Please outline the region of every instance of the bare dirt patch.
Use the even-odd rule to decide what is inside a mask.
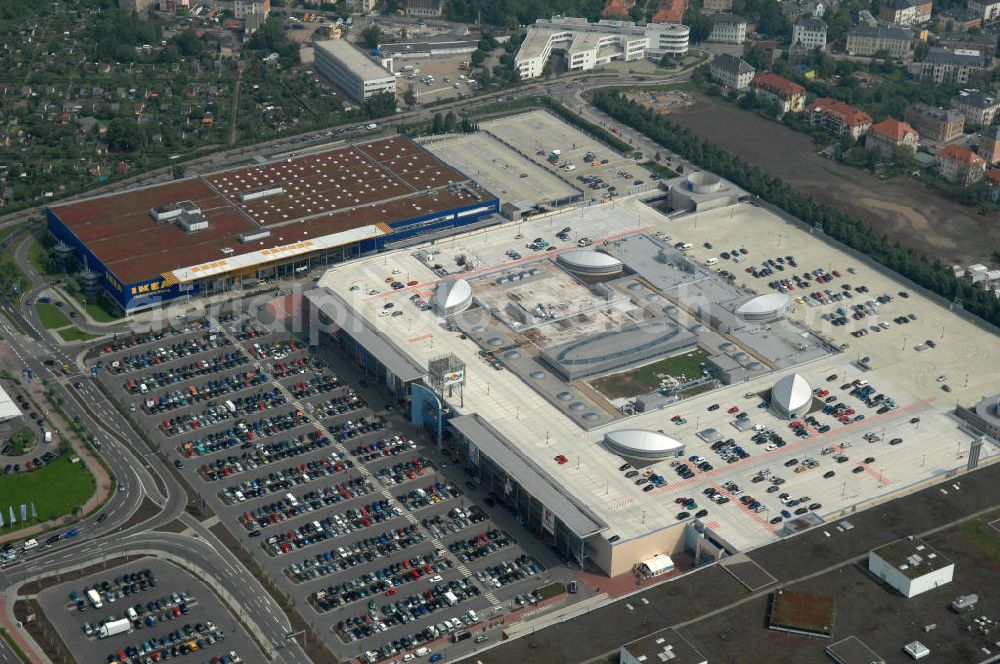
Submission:
[[[948,200],[940,190],[903,177],[883,181],[869,174],[820,157],[816,147],[809,137],[792,131],[777,122],[698,96],[698,102],[691,108],[673,109],[670,119],[723,147],[751,164],[759,167],[820,202],[829,204],[854,216],[903,245],[925,252],[929,250],[944,263],[966,265],[977,262],[988,262],[991,252],[1000,245],[1000,214],[977,215],[976,210]]]

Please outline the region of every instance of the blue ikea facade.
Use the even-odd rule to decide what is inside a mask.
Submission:
[[[100,282],[108,294],[123,311],[133,311],[157,306],[181,297],[203,294],[211,289],[210,285],[227,279],[227,275],[223,274],[186,284],[170,283],[160,274],[151,275],[142,281],[124,283],[112,271],[72,230],[52,209],[46,208],[47,230],[58,241],[63,242],[72,248],[81,264],[85,261],[90,270],[100,274]],[[478,222],[499,212],[499,200],[491,196],[484,196],[474,203],[386,224],[393,232],[362,241],[351,246],[337,249],[338,255],[333,263],[384,250],[386,244],[451,227],[457,228]],[[307,261],[319,254],[325,254],[331,250],[325,249],[315,252],[293,256],[277,261],[261,263],[260,269],[274,270],[296,262]],[[324,255],[318,265],[330,265],[329,255]]]

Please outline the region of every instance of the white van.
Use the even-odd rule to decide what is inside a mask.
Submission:
[[[705,260],[704,263],[707,266],[716,265],[719,261],[719,259],[715,257],[712,257]]]
[[[128,618],[132,621],[138,620],[138,614],[133,607],[128,607],[126,611]]]
[[[420,647],[413,653],[418,657],[423,657],[431,653],[431,649],[427,647]]]

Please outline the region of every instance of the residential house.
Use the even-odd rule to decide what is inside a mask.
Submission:
[[[912,71],[922,80],[931,80],[936,83],[955,83],[962,84],[966,83],[971,75],[991,69],[991,61],[975,51],[954,50],[945,48],[931,47],[922,62],[913,64]]]
[[[438,17],[442,16],[444,4],[444,0],[406,0],[405,9],[406,16],[431,17]],[[628,8],[626,8],[623,15],[627,16]],[[632,0],[633,5],[635,0]]]
[[[915,129],[905,122],[899,121],[893,118],[889,118],[873,125],[865,139],[865,147],[881,159],[890,162],[902,149],[911,153],[915,152],[919,142],[919,134]]]
[[[724,86],[739,90],[747,90],[754,77],[756,71],[751,65],[741,58],[726,54],[722,54],[711,61],[710,68],[710,74],[713,80]]]
[[[928,22],[931,18],[933,4],[931,0],[890,0],[880,5],[878,17],[890,23],[906,26],[913,26]]]
[[[951,99],[951,106],[964,115],[967,125],[988,126],[992,124],[1000,105],[1000,101],[977,90],[963,90]]]
[[[795,21],[793,26],[791,44],[793,46],[800,46],[810,50],[816,48],[824,51],[826,46],[827,26],[825,22],[818,18],[810,17],[801,17]]]
[[[720,43],[741,44],[746,40],[746,34],[747,22],[744,18],[728,13],[721,13],[713,16],[713,28],[707,41]]]
[[[1000,163],[1000,126],[996,125],[991,125],[980,132],[977,154],[989,165]]]
[[[656,24],[661,24],[665,23],[674,24],[681,24],[688,5],[688,0],[659,0],[658,8],[652,18],[651,23]]]
[[[936,153],[935,166],[940,176],[951,182],[965,186],[969,186],[982,180],[985,174],[985,162],[981,157],[965,147],[956,145],[949,145]]]
[[[899,27],[890,27],[859,25],[848,31],[846,39],[846,50],[850,55],[872,56],[881,51],[888,52],[892,57],[903,58],[909,54],[913,35],[910,30]]]
[[[936,108],[923,103],[916,103],[907,108],[904,114],[904,120],[917,130],[921,137],[934,142],[947,143],[957,139],[963,135],[965,120],[965,116],[957,110]]]
[[[780,108],[782,113],[804,111],[806,92],[804,87],[794,82],[772,73],[760,75],[753,79],[751,85],[758,97],[763,97],[777,104]]]
[[[820,98],[807,105],[805,113],[805,117],[811,126],[819,126],[831,133],[838,135],[848,135],[857,141],[867,133],[871,126],[872,120],[870,116],[862,111],[841,101],[830,98]]]
[[[703,12],[708,13],[726,12],[731,11],[733,5],[732,0],[704,0],[702,8]]]
[[[976,12],[981,18],[984,23],[990,23],[1000,19],[1000,0],[967,0],[967,8],[972,11]]]

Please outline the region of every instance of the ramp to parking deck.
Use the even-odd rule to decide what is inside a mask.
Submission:
[[[773,584],[777,583],[777,579],[760,565],[743,554],[738,554],[724,560],[721,565],[725,571],[742,584],[751,592],[755,592]]]

